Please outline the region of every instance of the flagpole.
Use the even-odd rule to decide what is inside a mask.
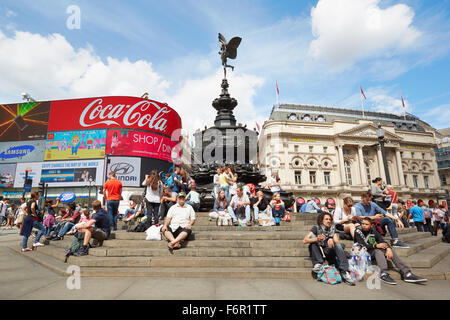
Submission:
[[[364,101],[362,95],[363,94],[360,94],[361,98],[362,111],[362,115],[364,119],[365,118],[364,107]]]

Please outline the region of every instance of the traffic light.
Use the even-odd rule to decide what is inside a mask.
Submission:
[[[41,196],[44,196],[45,192],[45,184],[44,182],[40,182],[39,185],[39,192]]]

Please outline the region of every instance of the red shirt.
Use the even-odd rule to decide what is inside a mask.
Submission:
[[[392,190],[388,192],[389,193],[387,194],[391,196],[391,203],[396,204],[398,203],[398,196],[397,192],[396,192],[393,190]]]
[[[122,189],[122,182],[114,178],[112,178],[106,182],[104,186],[104,191],[107,191],[107,201],[112,200],[120,200]]]

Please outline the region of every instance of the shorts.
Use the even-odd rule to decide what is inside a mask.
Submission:
[[[180,233],[182,232],[186,232],[188,236],[186,237],[189,237],[191,235],[192,231],[191,229],[188,229],[180,227],[174,231],[173,231],[171,227],[170,226],[169,231],[173,234],[174,238],[177,238]]]
[[[94,227],[92,233],[91,238],[92,238],[99,241],[107,240],[108,237],[107,236],[106,232],[105,232],[101,229]]]

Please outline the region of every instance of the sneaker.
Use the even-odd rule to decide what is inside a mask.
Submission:
[[[383,273],[380,275],[380,279],[386,283],[391,285],[395,285],[397,284],[396,281],[391,278],[388,273]]]
[[[322,267],[322,264],[318,264],[320,263],[316,264],[315,264],[312,271],[315,273],[318,273]]]
[[[22,248],[21,250],[22,252],[26,252],[33,251],[32,249],[28,248]]]
[[[250,226],[248,227],[252,226],[252,223],[251,222],[247,222],[246,225],[246,226]]]
[[[428,280],[426,279],[415,275],[410,272],[408,272],[405,277],[402,274],[402,280],[406,282],[412,283],[416,283],[425,282]]]
[[[341,274],[343,282],[351,286],[355,286],[355,285],[354,281],[349,273],[349,272],[345,271],[347,272],[341,273]]]
[[[234,221],[236,222],[233,222],[233,226],[239,226],[239,222],[238,221]]]
[[[394,242],[392,246],[396,248],[406,248],[404,249],[411,248],[406,244],[405,244],[399,240],[395,241],[397,242]]]
[[[46,246],[44,244],[37,242],[38,243],[33,243],[33,247],[41,247]]]
[[[75,256],[81,256],[88,255],[88,248],[86,247],[88,246],[84,247],[85,246],[81,247],[78,251],[73,254]]]
[[[57,236],[48,240],[52,240],[55,241],[63,240],[63,237]]]

